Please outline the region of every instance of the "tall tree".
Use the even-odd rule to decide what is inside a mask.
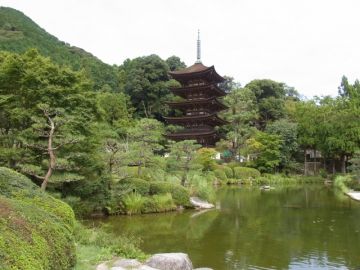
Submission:
[[[136,114],[141,117],[156,117],[157,119],[161,119],[161,115],[166,114],[168,109],[167,106],[164,106],[165,102],[170,99],[168,70],[168,66],[157,54],[148,56],[136,58],[132,60],[126,60],[120,68],[124,82],[124,90],[126,94],[130,96],[131,101],[136,110]]]
[[[189,171],[195,167],[194,159],[196,156],[196,152],[201,146],[194,140],[186,140],[172,143],[169,148],[170,150],[168,161],[168,163],[171,169],[177,171],[181,173],[181,183],[184,187]]]
[[[179,57],[175,56],[172,56],[168,58],[167,57],[166,61],[165,61],[168,66],[170,71],[175,71],[180,70],[186,68],[186,64],[182,61],[181,60]]]
[[[83,173],[80,164],[91,157],[92,148],[84,138],[92,135],[91,124],[99,116],[93,93],[87,91],[92,86],[83,74],[53,64],[50,60],[39,55],[37,51],[31,50],[21,55],[6,53],[0,53],[0,101],[1,105],[0,116],[4,121],[0,122],[1,140],[1,153],[0,162],[42,181],[42,189],[45,189],[50,179],[55,182],[67,182],[83,179]]]

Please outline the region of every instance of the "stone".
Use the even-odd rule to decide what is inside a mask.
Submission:
[[[210,209],[215,207],[214,205],[205,201],[204,201],[197,197],[190,197],[190,203],[194,206],[198,208],[206,209]]]
[[[122,267],[128,269],[136,268],[142,265],[138,260],[134,259],[117,259],[113,264],[114,267]]]
[[[100,263],[102,264],[97,265],[96,270],[109,270],[109,268],[105,262],[104,263]]]
[[[146,265],[143,265],[138,268],[136,269],[139,270],[160,270]]]
[[[189,258],[187,254],[183,253],[162,253],[160,254],[155,254],[146,261],[145,265],[161,270],[192,270],[193,268],[192,263]]]
[[[113,267],[109,270],[126,270],[126,268],[120,267]]]

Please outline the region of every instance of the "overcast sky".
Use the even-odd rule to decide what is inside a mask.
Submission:
[[[360,0],[185,0],[58,0],[0,0],[0,5],[15,8],[23,12],[43,28],[63,41],[87,50],[105,62],[111,64],[121,64],[125,59],[152,54],[156,54],[165,59],[172,55],[178,55],[188,66],[196,61],[196,47],[197,29],[201,30],[202,60],[205,65],[215,65],[219,74],[233,77],[243,85],[254,79],[267,78],[283,82],[294,87],[302,94],[309,97],[316,95],[336,95],[342,75],[346,75],[350,81],[360,78]]]

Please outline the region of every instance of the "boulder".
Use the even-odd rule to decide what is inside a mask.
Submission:
[[[138,268],[136,269],[139,270],[158,270],[158,269],[145,265],[143,265]]]
[[[190,202],[194,207],[204,209],[209,209],[214,208],[214,205],[206,201],[204,201],[197,197],[190,197]]]
[[[159,254],[156,254],[151,257],[146,261],[145,265],[161,270],[192,270],[193,268],[192,263],[189,258],[187,254],[183,253],[163,253]]]
[[[107,262],[103,263],[102,263],[98,265],[97,264],[96,270],[109,270],[109,268],[106,263]]]
[[[113,264],[114,267],[130,268],[136,268],[142,265],[138,260],[134,259],[117,259]]]
[[[126,270],[126,268],[120,267],[111,267],[111,269],[109,270]]]

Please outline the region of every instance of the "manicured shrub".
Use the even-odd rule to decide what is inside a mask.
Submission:
[[[246,180],[251,178],[254,179],[261,176],[261,173],[257,170],[253,168],[241,167],[234,167],[234,177],[241,180]]]
[[[41,269],[72,269],[76,262],[74,238],[73,234],[75,218],[72,209],[65,203],[52,197],[46,193],[42,191],[26,177],[7,168],[0,168],[0,269],[22,269],[26,270]]]
[[[121,180],[114,185],[114,189],[122,193],[133,193],[135,192],[140,194],[141,195],[145,196],[149,194],[150,187],[150,183],[148,181],[138,178],[126,178]]]
[[[181,185],[168,182],[155,181],[150,183],[150,194],[153,195],[170,193],[171,194],[175,204],[178,205],[184,206],[188,206],[190,205],[189,198],[189,193],[187,189],[182,186]]]

